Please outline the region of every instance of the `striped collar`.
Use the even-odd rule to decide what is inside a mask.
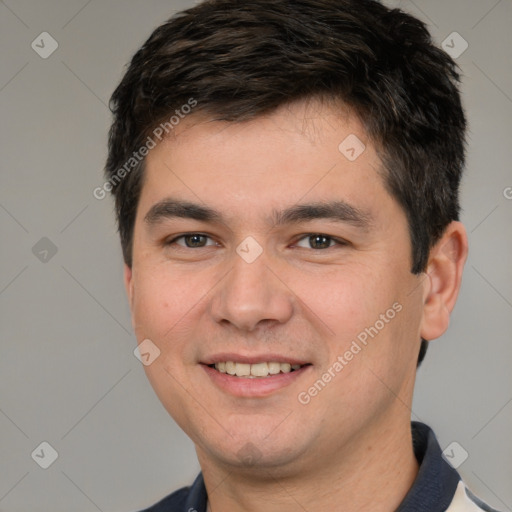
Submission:
[[[419,422],[411,422],[414,452],[420,467],[416,478],[411,488],[395,512],[466,512],[484,511],[493,512],[493,510],[476,498],[466,489],[457,472],[443,457],[441,449],[433,432],[427,425]],[[144,512],[206,512],[208,500],[202,473],[200,473],[192,485],[187,488],[182,488],[148,509]]]

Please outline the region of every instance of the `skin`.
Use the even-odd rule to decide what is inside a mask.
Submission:
[[[132,267],[125,266],[125,282],[138,343],[148,338],[160,349],[160,356],[144,369],[153,387],[169,413],[194,442],[203,473],[212,510],[284,512],[301,510],[394,511],[413,483],[419,468],[412,450],[410,415],[420,338],[435,339],[446,330],[458,292],[467,251],[467,237],[461,224],[453,221],[431,252],[426,273],[411,274],[411,247],[405,213],[385,189],[380,160],[359,121],[348,111],[315,101],[293,103],[264,117],[239,124],[208,120],[196,113],[184,119],[169,138],[150,151],[135,224]],[[286,386],[263,397],[236,396],[216,386],[201,363],[220,351],[243,355],[280,354],[310,362],[310,366]],[[323,218],[275,226],[268,220],[272,211],[303,204],[337,200],[348,203],[366,214],[366,225]],[[298,400],[350,347],[356,337],[397,302],[402,308],[306,405]],[[155,204],[170,197],[214,208],[223,218],[215,223],[171,216],[149,223],[144,219]],[[339,143],[354,133],[367,147],[355,161],[349,161],[338,149]],[[248,264],[235,249],[250,235],[263,250],[257,259]],[[185,238],[165,244],[186,233],[204,234],[203,247],[187,247]],[[325,249],[309,243],[308,234],[329,235]]]

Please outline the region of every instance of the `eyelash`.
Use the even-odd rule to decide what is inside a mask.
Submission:
[[[349,245],[347,241],[328,235],[321,233],[309,233],[302,235],[293,242],[294,246],[299,242],[305,239],[313,237],[322,237],[327,239],[335,244],[339,246],[345,246]],[[211,240],[213,239],[210,236],[203,233],[197,232],[193,232],[189,233],[185,233],[165,242],[164,245],[166,246],[170,246],[175,244],[179,245],[184,249],[194,249],[194,247],[188,247],[185,245],[177,244],[177,240],[183,239],[187,237],[196,236],[205,237]],[[328,247],[320,249],[316,249],[311,247],[309,249],[316,251],[324,251],[331,248],[336,245],[329,245]],[[199,249],[208,247],[213,245],[197,247],[195,248]]]

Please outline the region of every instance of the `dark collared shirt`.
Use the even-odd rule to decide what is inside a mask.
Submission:
[[[411,488],[398,508],[395,512],[498,512],[485,504],[477,498],[467,489],[456,470],[448,462],[450,455],[445,459],[433,431],[427,425],[417,422],[411,422],[414,452],[420,466],[418,474]],[[201,472],[190,487],[185,487],[174,492],[156,504],[141,512],[207,512],[207,493]]]

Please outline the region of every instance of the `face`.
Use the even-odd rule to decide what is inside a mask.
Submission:
[[[325,466],[342,455],[349,457],[352,449],[398,422],[409,422],[410,411],[403,404],[411,401],[424,297],[421,276],[411,275],[411,246],[405,214],[385,188],[379,159],[357,118],[324,105],[298,103],[244,124],[211,121],[191,116],[178,125],[176,134],[150,151],[135,224],[132,267],[124,270],[137,340],[149,344],[158,356],[144,370],[165,408],[195,443],[200,457],[238,470],[277,467],[284,472]]]

